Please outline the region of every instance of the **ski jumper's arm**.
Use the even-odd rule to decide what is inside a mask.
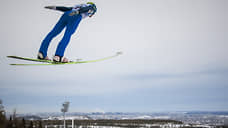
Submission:
[[[68,7],[60,6],[56,6],[56,10],[58,10],[64,12],[69,11],[73,9],[73,7]]]
[[[73,7],[57,6],[45,6],[46,9],[49,9],[56,10],[64,12],[69,11],[73,9]]]
[[[79,14],[86,15],[82,17],[84,17],[93,15],[95,13],[93,10],[92,13],[89,11],[94,9],[93,8],[93,7],[87,4],[79,4],[81,5],[77,5],[73,7],[57,6],[45,6],[46,9],[49,9],[61,11],[64,12],[69,11],[73,10],[72,11],[69,15],[71,16]]]

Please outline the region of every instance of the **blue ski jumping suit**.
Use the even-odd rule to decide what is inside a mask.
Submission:
[[[53,9],[58,10],[65,12],[64,13],[59,20],[55,26],[48,34],[44,39],[41,44],[39,51],[40,52],[42,53],[45,58],[46,58],[49,45],[52,39],[62,32],[63,29],[66,28],[64,35],[62,39],[59,43],[56,50],[55,56],[58,56],[63,57],[64,55],[65,50],[69,42],[72,35],[76,30],[82,18],[88,17],[90,14],[88,11],[92,8],[87,4],[80,4],[82,5],[77,5],[74,7],[60,7],[58,6]],[[77,11],[78,11],[78,14],[71,16],[70,14]]]

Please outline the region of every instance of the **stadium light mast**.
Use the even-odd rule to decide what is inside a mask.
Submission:
[[[69,103],[71,103],[67,101],[62,104],[63,108],[62,107],[61,112],[63,112],[64,122],[64,128],[66,128],[65,114],[67,111],[68,113]]]

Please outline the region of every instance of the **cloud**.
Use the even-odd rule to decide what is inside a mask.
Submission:
[[[228,68],[220,68],[216,69],[212,68],[213,69],[208,69],[199,71],[185,72],[186,71],[180,72],[173,72],[175,73],[167,72],[169,73],[161,72],[152,72],[154,73],[148,72],[141,72],[129,74],[125,76],[122,77],[125,79],[133,79],[144,80],[151,79],[155,80],[164,79],[162,80],[166,79],[179,78],[179,79],[186,78],[196,77],[203,76],[214,76],[227,77],[228,73]]]

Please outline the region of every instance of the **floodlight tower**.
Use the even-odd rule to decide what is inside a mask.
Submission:
[[[69,104],[70,102],[67,101],[62,104],[63,108],[62,107],[61,112],[63,112],[64,122],[64,128],[66,128],[65,115],[66,112],[68,112]]]

